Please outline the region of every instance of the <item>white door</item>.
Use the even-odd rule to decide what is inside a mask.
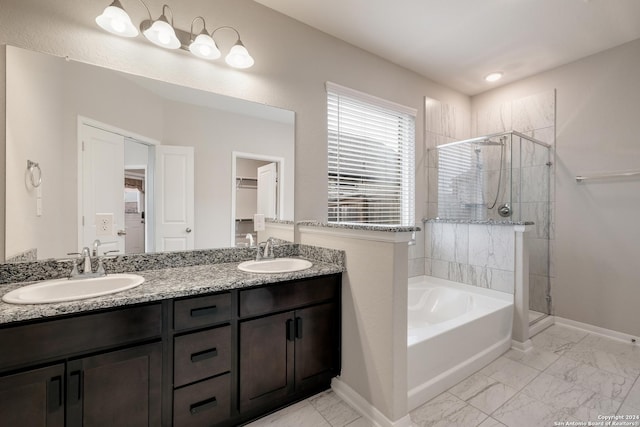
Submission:
[[[82,228],[82,235],[80,239],[80,248],[85,247],[92,248],[93,241],[97,239],[101,242],[98,253],[102,254],[106,251],[117,250],[120,254],[125,254],[125,227],[123,190],[124,182],[124,138],[120,135],[82,124]]]
[[[194,248],[194,192],[194,152],[193,147],[159,145],[155,147],[156,156],[155,191],[155,227],[156,251],[166,251],[189,250]]]
[[[277,190],[277,163],[270,163],[266,165],[259,167],[257,171],[257,213],[264,214],[266,218],[277,218],[278,191]]]

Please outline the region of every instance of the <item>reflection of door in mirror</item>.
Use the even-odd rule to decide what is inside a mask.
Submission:
[[[82,145],[82,175],[81,220],[79,248],[85,247],[94,248],[94,241],[99,240],[100,244],[99,249],[101,253],[108,251],[117,251],[125,254],[125,233],[124,214],[125,210],[123,194],[124,172],[124,137],[115,133],[109,132],[84,124],[81,131]]]
[[[278,176],[280,162],[257,155],[243,154],[235,158],[235,217],[233,243],[237,246],[247,246],[250,242],[246,235],[251,234],[255,242],[257,238],[257,234],[254,229],[253,215],[257,213],[264,214],[266,218],[278,218],[279,203]]]
[[[83,123],[81,129],[81,175],[80,208],[79,247],[94,247],[94,241],[99,240],[98,253],[103,254],[108,251],[117,251],[121,254],[140,253],[158,250],[188,250],[194,247],[193,156],[193,147],[154,146],[138,141],[124,131],[108,125],[103,125],[108,131],[97,127],[96,123],[89,124]]]

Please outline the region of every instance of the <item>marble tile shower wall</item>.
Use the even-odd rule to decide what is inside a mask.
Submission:
[[[515,235],[513,226],[497,225],[426,222],[425,227],[425,264],[429,266],[430,275],[441,278],[509,293],[514,293],[514,255]]]
[[[552,289],[555,275],[553,257],[555,221],[555,131],[556,93],[554,89],[545,92],[518,99],[472,113],[472,135],[476,136],[513,130],[535,138],[552,146],[550,152],[539,146],[523,141],[522,145],[517,143],[518,138],[514,137],[513,154],[513,167],[514,171],[512,192],[514,214],[521,219],[535,222],[534,230],[527,235],[530,255],[529,296],[531,309],[542,312],[547,312],[547,286],[550,280]],[[553,162],[551,168],[545,164],[549,161]]]
[[[470,117],[454,106],[426,97],[425,102],[425,130],[422,151],[423,157],[417,160],[417,167],[422,169],[422,181],[416,180],[417,191],[427,195],[422,211],[422,215],[417,215],[418,218],[424,217],[433,218],[437,215],[437,161],[434,148],[438,145],[470,137],[469,132]],[[425,229],[416,233],[415,244],[409,247],[409,278],[425,274],[429,275],[431,264],[425,257]]]
[[[514,171],[511,188],[516,220],[526,220],[535,222],[533,231],[528,234],[530,253],[530,294],[531,308],[538,311],[546,311],[546,284],[554,279],[553,246],[554,237],[555,171],[553,165],[549,171],[546,162],[555,160],[555,89],[472,112],[469,132],[458,122],[463,119],[456,115],[454,109],[434,100],[427,99],[425,106],[425,133],[424,148],[425,158],[423,163],[427,201],[424,210],[427,218],[435,218],[438,214],[438,160],[436,146],[465,138],[515,130],[552,145],[550,154],[533,144],[513,144]],[[513,292],[504,285],[506,279],[513,283],[513,267],[502,269],[490,264],[478,264],[479,259],[464,259],[466,228],[480,225],[426,223],[424,233],[425,248],[420,249],[418,244],[410,253],[409,272],[411,276],[426,274],[457,280],[467,283]],[[513,231],[511,227],[497,226],[483,226],[495,231],[485,231],[485,237]],[[430,234],[441,232],[451,236],[446,238],[437,237]],[[457,248],[457,256],[451,257],[451,245]],[[418,258],[424,253],[424,267]],[[488,218],[499,219],[495,214],[489,214]],[[543,193],[537,190],[549,191],[549,198]],[[451,243],[451,238],[462,240]],[[499,155],[499,150],[494,150],[494,155]],[[449,245],[446,250],[440,245]]]

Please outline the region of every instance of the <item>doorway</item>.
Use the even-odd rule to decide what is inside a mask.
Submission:
[[[186,250],[194,248],[194,202],[193,197],[194,181],[193,148],[161,145],[156,141],[86,118],[79,118],[78,195],[79,224],[78,231],[78,248],[93,247],[96,240],[100,241],[97,254],[101,255],[108,251],[116,251],[120,254],[140,253],[169,250]]]
[[[275,157],[246,153],[234,153],[232,167],[232,226],[231,245],[241,247],[248,246],[252,242],[257,243],[257,234],[254,228],[254,214],[263,214],[266,219],[280,219],[282,210],[282,179],[284,159]]]

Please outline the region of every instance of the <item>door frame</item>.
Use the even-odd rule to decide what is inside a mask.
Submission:
[[[285,196],[286,192],[284,176],[285,164],[285,159],[282,157],[266,155],[254,153],[232,151],[231,180],[231,213],[230,220],[231,226],[230,241],[231,247],[235,247],[235,227],[236,205],[236,190],[237,160],[240,159],[266,161],[278,164],[278,170],[277,174],[278,184],[278,219],[282,219],[285,206]]]
[[[108,132],[114,133],[126,138],[132,139],[136,141],[153,147],[162,144],[158,140],[99,121],[82,115],[77,115],[77,165],[76,169],[77,175],[76,201],[77,215],[77,239],[78,251],[81,251],[83,244],[83,226],[82,222],[83,212],[83,153],[82,147],[83,139],[83,126],[87,126],[99,129]],[[147,203],[152,203],[148,199]]]

